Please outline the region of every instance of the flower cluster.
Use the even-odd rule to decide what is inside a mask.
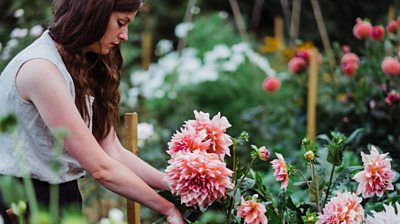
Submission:
[[[230,155],[229,148],[232,143],[230,136],[225,133],[227,128],[231,126],[226,118],[217,113],[211,120],[208,113],[194,111],[195,115],[195,120],[190,120],[174,135],[169,143],[169,148],[167,152],[171,155],[171,159],[168,161],[169,165],[166,169],[167,180],[173,193],[181,197],[181,202],[189,206],[198,206],[202,211],[215,201],[226,197],[227,191],[235,186],[231,181],[232,171],[227,168],[223,160],[225,155]]]
[[[238,206],[237,211],[237,216],[244,219],[244,222],[248,224],[260,224],[258,223],[264,224],[268,223],[268,220],[266,216],[265,217],[266,210],[265,206],[257,201],[258,196],[256,193],[251,199],[246,201],[242,198],[241,200],[241,204]]]

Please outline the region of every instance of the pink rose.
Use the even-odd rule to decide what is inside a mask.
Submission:
[[[293,57],[289,62],[288,66],[288,70],[293,73],[299,73],[305,70],[307,66],[307,62],[302,58],[298,57]]]
[[[345,54],[344,54],[341,61],[341,68],[344,74],[348,76],[352,76],[355,75],[359,65],[359,57],[355,54],[350,52]]]
[[[275,92],[279,90],[281,84],[280,80],[276,77],[272,77],[272,76],[264,79],[263,84],[263,89],[268,92]]]
[[[371,39],[376,40],[382,40],[383,36],[384,38],[385,31],[383,27],[384,26],[378,25],[376,26],[374,26],[371,33]]]
[[[386,57],[383,61],[381,65],[381,68],[384,73],[389,76],[396,76],[400,75],[400,62],[396,59],[392,57]]]
[[[391,20],[386,27],[386,31],[390,33],[396,33],[397,31],[398,23],[396,21],[392,20]]]
[[[372,26],[368,21],[364,21],[358,18],[354,27],[353,28],[353,32],[354,36],[358,39],[368,38],[370,35],[372,31]]]

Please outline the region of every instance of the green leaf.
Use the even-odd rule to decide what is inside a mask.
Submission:
[[[8,133],[13,132],[16,127],[18,122],[17,123],[17,119],[15,115],[10,114],[5,116],[0,116],[0,133]]]
[[[359,136],[365,133],[365,129],[363,128],[359,128],[357,129],[351,133],[349,137],[347,138],[346,143],[347,144],[351,143],[352,142],[356,140],[354,139],[361,137]]]
[[[317,192],[320,199],[321,198],[321,194],[324,188],[324,179],[322,176],[318,175],[316,175],[314,179],[311,181],[309,189],[309,200],[312,202],[318,203],[317,202],[316,198]],[[317,190],[318,188],[318,192]]]

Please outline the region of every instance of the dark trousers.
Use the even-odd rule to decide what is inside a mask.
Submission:
[[[82,200],[80,192],[78,188],[77,179],[69,182],[58,184],[59,188],[59,210],[63,211],[67,208],[73,207],[75,209],[81,211],[82,207]],[[36,179],[32,179],[33,184],[36,196],[38,202],[41,207],[48,208],[50,201],[50,184],[46,182],[40,181]],[[7,214],[6,209],[10,208],[10,205],[6,205],[2,196],[2,192],[0,192],[0,213],[4,220],[4,224],[12,224],[12,223]],[[21,182],[22,184],[22,179],[19,179]]]

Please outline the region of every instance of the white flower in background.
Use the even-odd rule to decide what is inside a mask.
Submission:
[[[18,45],[19,41],[16,39],[10,39],[7,43],[2,52],[1,57],[2,60],[6,60],[10,59],[12,50],[14,50]]]
[[[199,14],[201,10],[200,9],[198,6],[195,6],[191,8],[190,11],[191,13],[195,15]]]
[[[125,101],[127,102],[128,106],[133,107],[135,107],[138,103],[139,89],[134,87],[135,88],[131,88],[128,90],[127,99]]]
[[[220,11],[218,15],[221,19],[227,19],[228,17],[228,13],[225,11]]]
[[[28,29],[26,28],[14,28],[11,33],[10,36],[12,38],[23,38],[27,36],[28,34]]]
[[[23,16],[24,14],[24,10],[22,9],[17,9],[14,13],[14,17],[17,18],[19,18]]]
[[[34,37],[38,37],[39,36],[43,33],[44,29],[41,25],[36,25],[32,27],[31,28],[29,32],[30,36]]]
[[[154,126],[151,124],[142,122],[144,123],[138,123],[138,139],[141,140],[145,140],[151,137],[154,133]]]
[[[252,63],[258,66],[263,72],[267,74],[267,76],[276,76],[276,71],[271,68],[269,63],[267,59],[264,57],[263,57],[252,50],[251,49],[246,51],[246,55]]]
[[[397,214],[393,206],[384,204],[384,208],[385,210],[380,212],[372,211],[372,215],[374,216],[367,215],[365,224],[396,224],[400,223],[400,207],[399,203],[396,202],[396,206]]]
[[[166,73],[172,73],[177,68],[180,63],[180,57],[178,53],[176,52],[172,52],[159,59],[158,63],[157,64],[162,67],[159,67]],[[184,49],[183,53],[187,52]]]
[[[119,209],[113,208],[109,210],[108,216],[107,218],[103,218],[100,220],[100,224],[124,224],[127,222],[124,222],[124,215],[122,211]]]
[[[118,222],[118,221],[123,222],[124,218],[124,216],[123,212],[119,209],[115,208],[114,208],[110,209],[110,210],[108,214],[108,216],[110,220]]]
[[[214,81],[218,80],[219,74],[219,73],[215,67],[211,66],[203,66],[193,74],[191,76],[191,80],[190,80],[192,84],[196,84],[201,83],[207,81]]]
[[[192,23],[185,22],[178,24],[175,28],[175,34],[178,38],[182,38],[186,37],[189,31],[193,28],[193,24]]]
[[[4,221],[1,215],[0,216],[0,224],[4,224]]]
[[[156,46],[156,51],[155,51],[158,56],[161,56],[166,54],[172,51],[173,49],[173,42],[169,40],[163,39],[159,41]]]
[[[249,44],[248,44],[244,42],[241,42],[232,46],[232,50],[233,52],[241,54],[249,50],[250,50],[250,48]]]

